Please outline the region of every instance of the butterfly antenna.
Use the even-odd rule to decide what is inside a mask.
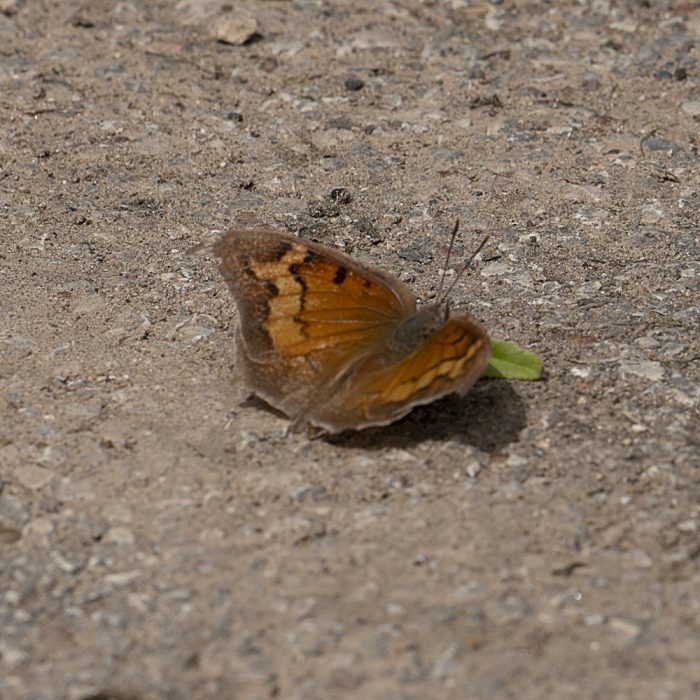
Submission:
[[[467,270],[475,258],[481,251],[491,236],[487,234],[475,251],[474,251],[460,271],[456,276],[443,296],[439,297],[439,303],[443,303],[450,295],[455,286]]]
[[[437,296],[438,300],[442,301],[441,295],[453,247],[456,236],[459,229],[459,219],[457,219],[452,230],[448,250],[443,269]]]

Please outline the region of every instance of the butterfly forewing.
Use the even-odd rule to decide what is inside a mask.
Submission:
[[[381,347],[386,338],[401,321],[415,312],[415,300],[409,288],[394,277],[359,263],[349,257],[316,244],[268,229],[232,230],[214,245],[213,251],[221,260],[221,270],[238,303],[240,318],[240,346],[248,380],[252,389],[287,412],[290,407],[300,409],[321,383],[332,383],[337,374],[372,350],[373,346]]]

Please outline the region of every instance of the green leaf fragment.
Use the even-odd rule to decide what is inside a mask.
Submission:
[[[541,380],[543,369],[543,363],[537,355],[523,348],[508,342],[491,339],[492,352],[490,361],[482,376],[488,378],[501,378],[517,380]]]

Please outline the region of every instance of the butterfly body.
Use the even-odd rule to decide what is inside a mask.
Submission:
[[[433,304],[424,306],[413,315],[403,321],[394,331],[388,342],[390,347],[400,353],[414,350],[429,339],[443,324],[450,315],[446,304]]]
[[[414,407],[450,393],[466,393],[487,366],[491,348],[484,328],[469,314],[450,315],[445,302],[416,308],[416,300],[410,289],[394,276],[360,262],[338,251],[266,228],[230,231],[214,244],[213,253],[221,259],[220,269],[236,300],[240,314],[238,334],[239,361],[250,390],[291,417],[296,428],[308,424],[329,432],[388,424],[407,414]]]

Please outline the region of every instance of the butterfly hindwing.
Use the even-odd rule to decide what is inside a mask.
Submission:
[[[490,344],[485,329],[470,315],[452,316],[423,344],[406,358],[391,364],[384,364],[379,356],[370,357],[360,364],[342,388],[323,405],[319,405],[312,418],[314,422],[328,428],[329,425],[357,428],[390,423],[405,415],[415,406],[431,402],[450,393],[464,394],[472,387],[487,366],[490,355]]]

